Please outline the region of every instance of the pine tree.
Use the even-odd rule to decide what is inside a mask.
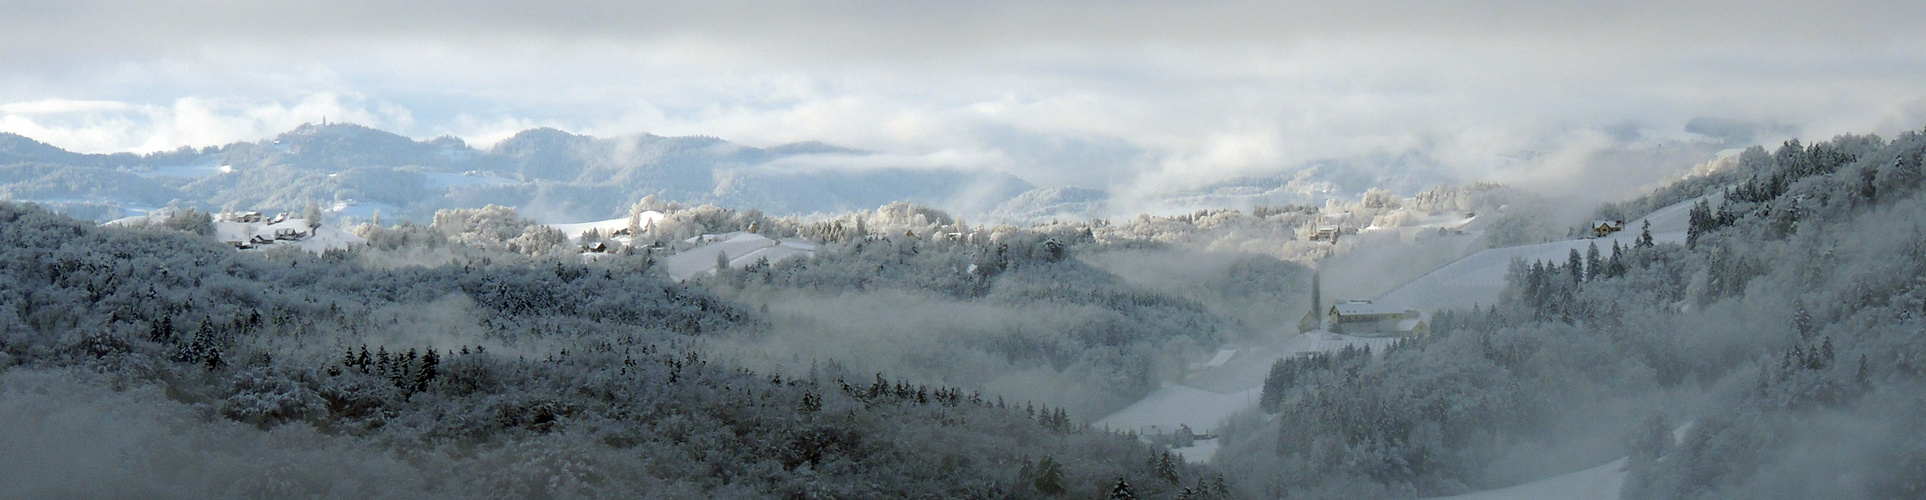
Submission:
[[[804,393],[798,406],[798,412],[803,413],[812,413],[819,412],[822,408],[821,397],[811,390]]]
[[[1870,387],[1870,370],[1868,362],[1868,358],[1866,354],[1862,354],[1859,360],[1858,366],[1855,372],[1855,381],[1862,390]]]
[[[1131,487],[1128,483],[1125,478],[1119,477],[1114,484],[1108,497],[1110,500],[1134,500],[1136,497]]]
[[[1810,337],[1815,327],[1809,312],[1804,304],[1802,299],[1795,299],[1792,322],[1796,332],[1802,340]]]
[[[440,357],[433,348],[429,348],[421,358],[420,368],[415,374],[412,386],[412,391],[425,391],[429,384],[438,374],[438,366]]]
[[[1575,285],[1581,283],[1584,279],[1584,264],[1582,258],[1576,249],[1570,249],[1567,265],[1567,270],[1571,276],[1572,280]]]
[[[177,357],[179,361],[194,363],[205,363],[213,350],[214,334],[211,321],[204,320],[192,339],[181,350]]]
[[[1695,248],[1700,235],[1707,231],[1711,228],[1713,216],[1707,201],[1701,200],[1692,207],[1688,215],[1688,227],[1687,244],[1688,248]],[[1649,220],[1646,225],[1649,230]]]
[[[203,366],[210,371],[218,369],[224,365],[223,356],[221,350],[218,346],[210,345],[207,350],[202,362]]]
[[[407,388],[411,379],[410,375],[414,370],[419,354],[417,350],[411,348],[404,354],[397,357],[395,370],[391,377],[391,381],[398,387]]]
[[[1178,484],[1180,480],[1178,468],[1170,452],[1164,451],[1159,454],[1156,470],[1157,475],[1173,485]]]
[[[173,323],[170,316],[163,316],[161,320],[153,325],[150,335],[151,340],[158,342],[170,342],[174,334],[174,330]]]
[[[1052,496],[1060,494],[1066,490],[1063,483],[1065,474],[1060,464],[1051,455],[1045,455],[1040,460],[1036,468],[1031,484],[1040,492]]]
[[[1200,476],[1196,480],[1194,485],[1184,489],[1184,495],[1180,495],[1179,498],[1187,498],[1200,500],[1212,497],[1210,488],[1206,483],[1204,478]]]
[[[1625,275],[1626,267],[1621,256],[1622,249],[1618,242],[1614,241],[1611,254],[1607,263],[1607,273],[1609,277],[1619,277]]]
[[[1591,242],[1588,247],[1585,258],[1586,265],[1585,280],[1588,281],[1595,280],[1602,274],[1604,265],[1599,249],[1595,242]]]

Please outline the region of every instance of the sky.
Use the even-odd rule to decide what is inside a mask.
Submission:
[[[1752,142],[1827,138],[1840,133],[1892,134],[1926,127],[1926,2],[1354,1],[920,1],[914,2],[729,0],[677,3],[618,1],[32,1],[0,0],[0,128],[80,152],[153,151],[257,140],[321,119],[367,125],[422,139],[451,134],[483,147],[523,129],[545,126],[591,135],[705,135],[754,146],[816,140],[919,160],[913,163],[1005,171],[1042,186],[1070,185],[1138,192],[1184,188],[1227,178],[1285,173],[1319,160],[1419,156],[1450,179],[1584,189],[1574,178],[1633,177],[1628,186],[1687,167],[1691,159],[1664,155],[1660,166],[1598,160],[1603,153],[1713,142],[1695,123],[1720,123]]]

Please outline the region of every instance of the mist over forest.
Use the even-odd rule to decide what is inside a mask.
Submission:
[[[1113,217],[1083,211],[1104,198],[979,172],[876,169],[850,178],[754,168],[788,157],[866,154],[822,144],[753,149],[700,138],[597,139],[549,130],[520,134],[484,152],[452,140],[387,140],[370,128],[309,126],[274,140],[150,155],[77,155],[19,137],[0,140],[0,309],[0,467],[0,496],[15,498],[170,497],[539,498],[1517,498],[1916,498],[1926,487],[1926,211],[1926,134],[1850,135],[1733,149],[1633,198],[1592,205],[1496,183],[1445,184],[1398,192],[1376,188],[1314,200],[1240,198],[1242,205]],[[1330,316],[1366,306],[1398,308],[1397,328],[1373,333]],[[386,215],[356,211],[344,200],[378,200]],[[971,188],[976,205],[944,205]]]

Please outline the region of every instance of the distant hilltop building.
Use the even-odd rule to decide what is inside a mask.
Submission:
[[[1317,241],[1329,242],[1334,244],[1338,241],[1341,234],[1341,229],[1336,226],[1315,226],[1310,228],[1308,240],[1316,242]]]
[[[1306,224],[1298,234],[1309,241],[1336,243],[1344,232],[1343,227],[1321,215]]]
[[[212,225],[214,238],[239,250],[253,250],[289,246],[318,254],[331,249],[344,249],[365,244],[365,240],[355,234],[332,227],[323,227],[319,220],[308,215],[280,213],[271,217],[255,211],[224,211],[217,214],[210,214],[209,221]],[[132,226],[156,224],[175,212],[171,209],[162,209],[153,213],[110,221],[102,224],[106,226]]]
[[[1603,237],[1623,230],[1625,225],[1624,220],[1593,220],[1590,227],[1594,237]]]

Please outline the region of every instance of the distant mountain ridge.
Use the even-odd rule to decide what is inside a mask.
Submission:
[[[450,135],[422,141],[357,124],[306,124],[268,139],[137,155],[75,153],[16,134],[0,133],[0,200],[30,201],[83,218],[110,220],[177,203],[213,210],[229,207],[267,212],[300,209],[312,202],[340,216],[427,221],[439,209],[504,205],[544,222],[572,222],[624,216],[635,202],[648,195],[685,204],[709,204],[781,215],[840,213],[907,201],[990,222],[1018,223],[1117,216],[1119,212],[1178,212],[1210,208],[1240,208],[1354,198],[1375,187],[1406,196],[1453,180],[1423,154],[1380,155],[1312,162],[1274,174],[1241,177],[1166,192],[1137,193],[1124,200],[1104,189],[1071,186],[1039,187],[1007,173],[961,167],[893,166],[888,155],[812,141],[757,148],[704,136],[669,137],[646,134],[601,138],[549,128],[527,129],[482,150]]]
[[[909,201],[977,214],[1035,187],[1010,174],[953,167],[876,166],[878,154],[811,141],[757,149],[710,137],[666,137],[647,134],[599,139],[548,128],[526,130],[483,150],[446,136],[422,141],[354,124],[305,125],[266,140],[142,155],[73,153],[17,134],[0,133],[0,199],[40,202],[82,217],[105,219],[177,202],[213,209],[228,206],[249,210],[283,210],[315,202],[348,215],[397,217],[424,221],[438,209],[496,204],[519,207],[525,214],[548,220],[591,220],[623,215],[632,203],[649,194],[689,204],[709,203],[781,214],[801,214],[868,209],[895,201]],[[827,168],[785,169],[780,160],[804,158]]]

